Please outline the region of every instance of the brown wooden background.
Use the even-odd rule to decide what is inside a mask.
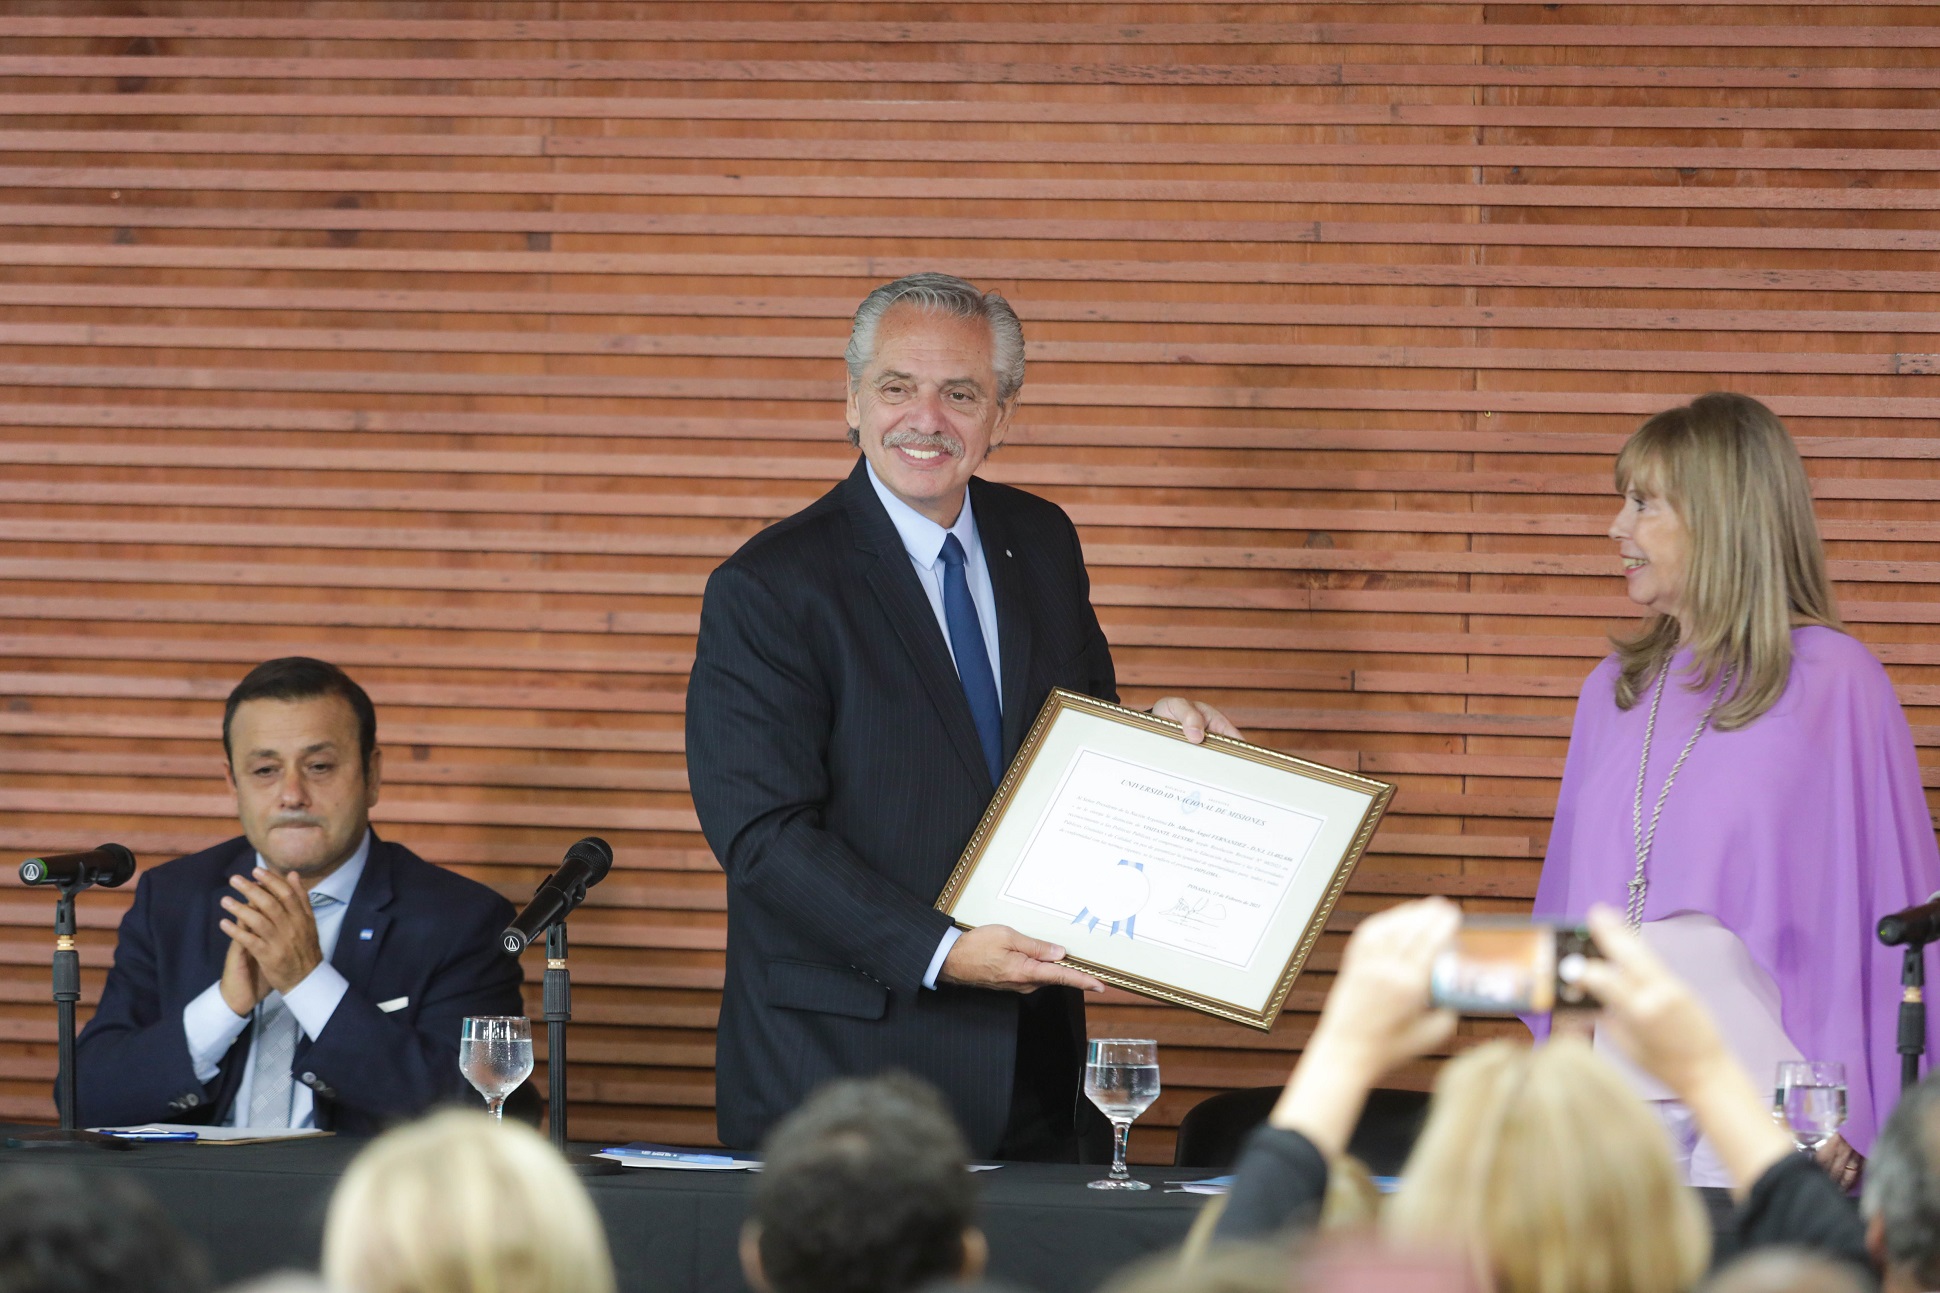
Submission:
[[[389,762],[382,828],[519,899],[575,836],[597,830],[619,846],[618,870],[574,923],[579,1014],[573,1124],[583,1136],[708,1140],[724,885],[684,795],[680,705],[704,574],[751,532],[803,505],[844,472],[838,356],[854,302],[888,276],[936,266],[1003,288],[1027,322],[1033,363],[1016,436],[988,473],[1054,497],[1078,519],[1129,699],[1176,689],[1218,700],[1262,741],[1399,781],[1402,791],[1337,920],[1429,891],[1513,909],[1533,895],[1575,688],[1625,614],[1608,540],[1611,453],[1640,416],[1713,387],[1755,392],[1786,415],[1811,461],[1847,618],[1889,663],[1929,762],[1940,770],[1939,439],[1940,6],[1909,4],[1482,4],[430,3],[9,0],[0,23],[0,861],[118,838],[153,863],[233,833],[217,769],[219,698],[259,658],[302,651],[341,661],[375,693]],[[1137,1133],[1142,1157],[1166,1156],[1177,1117],[1208,1090],[1278,1081],[1303,1040],[1339,949],[1333,933],[1272,1036],[1114,996],[1093,1027],[1160,1038],[1168,1092]],[[13,888],[0,901],[0,1118],[48,1114],[47,897]],[[126,893],[83,899],[88,991],[98,990]]]

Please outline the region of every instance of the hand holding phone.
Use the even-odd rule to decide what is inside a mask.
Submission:
[[[1470,1015],[1548,1014],[1559,1008],[1594,1004],[1581,981],[1587,960],[1602,956],[1586,927],[1485,917],[1465,920],[1450,944],[1436,956],[1431,969],[1430,992],[1432,1005]]]

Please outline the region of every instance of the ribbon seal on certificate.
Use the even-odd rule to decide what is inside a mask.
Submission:
[[[1121,858],[1098,879],[1094,893],[1070,923],[1084,923],[1087,932],[1096,932],[1102,924],[1108,926],[1107,937],[1121,933],[1129,939],[1135,939],[1135,919],[1151,897],[1150,879],[1144,874],[1144,863]]]

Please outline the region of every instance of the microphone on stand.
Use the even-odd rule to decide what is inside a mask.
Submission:
[[[502,946],[508,954],[517,955],[551,926],[565,917],[584,901],[588,889],[603,879],[611,868],[613,857],[611,847],[599,837],[586,837],[570,847],[559,867],[538,887],[533,897],[501,936]]]
[[[109,843],[90,851],[27,859],[20,865],[19,874],[22,882],[31,886],[56,885],[75,890],[92,886],[115,887],[124,883],[135,874],[136,856],[123,845]]]
[[[57,1015],[56,1103],[60,1116],[60,1130],[14,1134],[10,1140],[125,1148],[126,1142],[78,1129],[78,1080],[75,1051],[75,1012],[82,993],[74,907],[79,892],[91,886],[116,887],[133,877],[137,866],[135,855],[123,845],[109,843],[88,851],[26,859],[19,868],[20,879],[27,885],[54,887],[57,893],[54,925],[55,947],[52,959],[52,993]]]
[[[1940,892],[1936,892],[1926,902],[1883,917],[1878,923],[1877,932],[1880,941],[1887,946],[1919,945],[1940,940]]]
[[[1936,892],[1926,902],[1882,917],[1876,929],[1882,944],[1903,947],[1902,994],[1898,1019],[1897,1050],[1901,1057],[1901,1084],[1903,1092],[1919,1082],[1919,1065],[1926,1046],[1925,945],[1940,938],[1940,892]]]

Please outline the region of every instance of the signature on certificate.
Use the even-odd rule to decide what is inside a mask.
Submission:
[[[1209,928],[1219,926],[1225,922],[1227,913],[1223,904],[1213,903],[1208,896],[1181,895],[1169,908],[1160,913],[1160,919],[1187,928]]]

